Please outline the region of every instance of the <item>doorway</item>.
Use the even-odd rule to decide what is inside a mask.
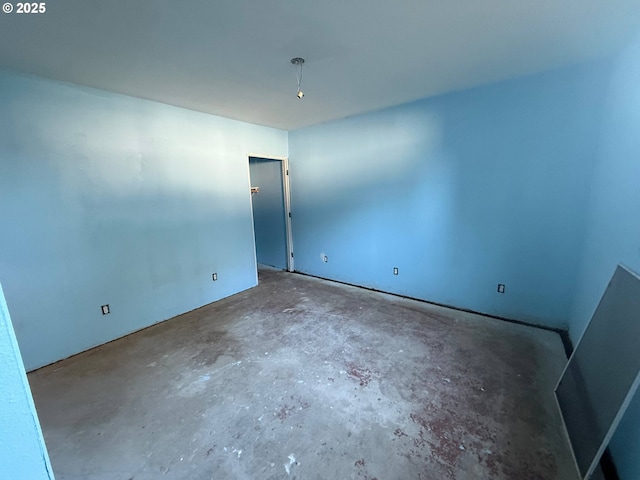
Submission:
[[[256,264],[294,272],[294,264],[291,228],[291,217],[289,187],[288,162],[287,158],[275,158],[249,155],[249,169],[256,255]]]

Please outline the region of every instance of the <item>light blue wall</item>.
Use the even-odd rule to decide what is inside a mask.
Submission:
[[[258,263],[286,270],[287,266],[286,222],[284,200],[284,194],[281,161],[251,157],[250,162],[250,169],[251,185],[259,187],[259,193],[252,194],[256,248],[256,254]]]
[[[42,480],[54,478],[31,393],[3,293],[1,284],[0,287],[0,478],[16,480]]]
[[[608,70],[606,64],[588,64],[429,99],[355,117],[290,132],[289,143],[296,271],[482,312],[557,327],[566,327],[571,310],[585,228],[586,210],[603,105],[603,94]],[[506,283],[506,294],[496,292],[497,283]],[[391,273],[397,265],[399,276]]]
[[[306,273],[483,312],[558,327],[569,325],[574,342],[585,326],[615,266],[620,260],[640,271],[640,48],[637,44],[615,63],[613,82],[604,98],[611,66],[606,63],[584,65],[425,100],[289,133],[296,269]],[[0,273],[26,366],[32,369],[250,287],[256,283],[246,152],[257,151],[286,157],[288,133],[110,93],[0,71],[0,216],[7,226],[0,238]],[[611,446],[623,480],[640,479],[640,398],[636,398]],[[103,318],[98,308],[108,302],[114,312]],[[504,296],[495,292],[497,282],[508,285]],[[2,364],[0,375],[10,375],[12,369]],[[219,282],[211,282],[211,272],[218,272]],[[396,265],[401,275],[391,275]]]
[[[0,274],[25,363],[30,370],[253,286],[257,283],[249,188],[248,152],[257,151],[279,156],[287,156],[287,132],[226,119],[143,100],[36,78],[0,72],[0,216],[6,228],[0,238]],[[112,313],[102,317],[99,306],[109,303]],[[211,273],[218,272],[218,282],[212,282]]]
[[[617,264],[623,263],[640,273],[640,36],[618,59],[613,68],[607,98],[596,171],[594,178],[590,213],[575,305],[569,332],[574,342],[578,340],[598,303]],[[611,444],[611,450],[622,480],[636,480],[640,478],[640,394],[637,394]]]

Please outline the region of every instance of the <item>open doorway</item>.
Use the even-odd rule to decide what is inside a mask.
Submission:
[[[256,264],[294,272],[294,260],[292,243],[288,164],[288,159],[249,155],[249,168],[256,254]]]

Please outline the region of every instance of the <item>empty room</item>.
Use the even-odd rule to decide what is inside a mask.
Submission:
[[[640,183],[640,4],[637,0],[440,2],[432,0],[313,2],[61,0],[25,4],[9,0],[0,18],[0,478],[10,480],[294,479],[423,480],[515,480],[640,479]]]

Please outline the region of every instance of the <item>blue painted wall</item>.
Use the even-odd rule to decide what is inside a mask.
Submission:
[[[6,228],[0,238],[0,274],[25,363],[30,370],[251,287],[257,283],[249,187],[247,152],[258,151],[280,156],[287,156],[287,131],[276,130],[101,91],[5,72],[0,74],[0,215]],[[101,316],[100,305],[110,304],[112,314]],[[218,282],[212,282],[211,273],[218,272]]]
[[[282,170],[282,161],[250,157],[250,169],[251,185],[259,187],[259,193],[253,194],[252,197],[257,263],[286,270],[287,266],[286,224]]]
[[[594,167],[608,69],[605,63],[579,66],[428,99],[338,121],[289,132],[289,144],[296,271],[486,313],[557,327],[566,327],[571,311],[586,226],[586,208]],[[497,283],[506,283],[506,294],[496,292]],[[392,275],[393,267],[399,267],[399,276]]]
[[[54,478],[28,382],[1,285],[0,286],[0,477],[7,479],[44,480]]]
[[[570,333],[575,343],[584,330],[618,263],[623,263],[640,273],[640,36],[636,41],[618,58],[613,67],[608,93],[590,205],[590,213],[574,311],[571,320]],[[636,395],[611,444],[611,450],[622,480],[636,480],[640,478],[640,393]]]
[[[574,341],[580,336],[616,264],[621,261],[640,271],[640,131],[640,41],[611,65],[607,63],[588,64],[429,99],[288,133],[297,271],[488,313],[556,327],[569,327]],[[141,100],[36,78],[0,72],[0,217],[8,226],[0,237],[0,274],[26,366],[32,369],[255,285],[256,281],[247,159],[250,150],[287,156],[287,133]],[[635,400],[611,446],[623,480],[640,479],[640,395]],[[109,302],[113,313],[103,318],[98,306]],[[504,296],[495,292],[497,282],[508,286]],[[213,270],[219,273],[219,282],[210,282]],[[3,364],[0,376],[12,371]]]

